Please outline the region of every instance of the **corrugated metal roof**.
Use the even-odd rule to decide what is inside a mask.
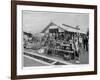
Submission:
[[[43,34],[49,27],[53,25],[58,27],[58,28],[62,29],[66,31],[78,33],[80,33],[87,34],[79,29],[81,28],[79,28],[70,26],[65,24],[66,25],[60,24],[58,26],[58,24],[51,22],[51,23],[47,25],[48,26],[41,31]]]
[[[61,27],[66,30],[70,32],[82,33],[85,34],[85,32],[81,31],[78,27],[78,29],[74,27],[72,27],[68,25],[64,26],[66,25],[62,25]]]

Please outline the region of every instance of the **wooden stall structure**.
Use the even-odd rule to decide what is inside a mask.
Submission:
[[[52,22],[43,30],[42,31],[41,33],[44,33],[46,35],[45,40],[44,49],[45,47],[45,53],[49,55],[58,56],[64,59],[65,60],[71,60],[76,59],[77,56],[79,59],[79,54],[77,48],[78,48],[79,38],[80,35],[85,35],[85,33],[79,30],[81,29],[78,27],[74,27],[64,24],[63,24],[60,26]],[[76,43],[77,41],[77,45]]]

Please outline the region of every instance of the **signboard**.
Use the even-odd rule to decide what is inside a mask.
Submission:
[[[49,33],[58,33],[58,28],[54,28],[56,29],[49,29]]]

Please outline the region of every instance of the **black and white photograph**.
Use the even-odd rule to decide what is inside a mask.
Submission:
[[[88,13],[84,13],[66,12],[58,12],[46,11],[22,10],[22,47],[23,67],[24,67],[49,66],[67,65],[85,64],[89,64],[89,26],[89,15]]]

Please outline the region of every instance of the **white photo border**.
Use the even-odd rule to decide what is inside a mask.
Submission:
[[[17,5],[17,54],[16,52],[17,56],[17,75],[27,75],[34,74],[32,75],[41,74],[45,74],[58,73],[62,73],[77,72],[81,72],[90,71],[94,71],[94,9],[83,9],[79,8],[81,9],[77,8],[66,8],[54,7],[38,6],[21,5],[20,5]],[[41,11],[47,11],[62,12],[66,12],[81,13],[89,13],[89,33],[90,31],[89,36],[89,64],[74,65],[58,66],[52,66],[36,67],[32,67],[22,68],[22,40],[21,42],[22,38],[22,10],[26,10]]]

